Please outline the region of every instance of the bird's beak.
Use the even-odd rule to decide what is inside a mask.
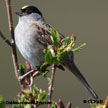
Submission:
[[[17,15],[22,16],[24,14],[21,9],[19,11],[15,12]]]

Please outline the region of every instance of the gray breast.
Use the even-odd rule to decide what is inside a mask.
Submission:
[[[38,30],[35,28],[30,25],[32,24],[24,23],[20,23],[16,26],[15,31],[15,38],[16,44],[19,50],[23,57],[27,60],[32,64],[35,66],[38,66],[44,62],[44,56],[43,51],[44,47],[37,42],[36,40],[38,36]]]

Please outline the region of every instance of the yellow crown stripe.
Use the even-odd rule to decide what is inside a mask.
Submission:
[[[23,6],[21,9],[24,9],[30,6],[28,5]]]

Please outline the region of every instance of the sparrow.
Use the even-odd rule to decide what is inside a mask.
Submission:
[[[23,57],[28,61],[35,67],[40,66],[43,62],[44,64],[44,55],[43,50],[47,48],[47,46],[51,44],[51,38],[50,30],[54,27],[52,27],[48,24],[46,22],[41,12],[37,7],[33,6],[25,5],[27,6],[24,6],[18,11],[15,13],[19,16],[19,20],[18,23],[15,28],[15,41],[16,45],[18,48]],[[63,65],[71,71],[84,86],[88,91],[94,99],[98,99],[98,95],[96,93],[91,87],[88,83],[85,78],[77,67],[74,62],[74,58],[72,50],[68,55],[68,57],[63,61],[62,65]],[[61,39],[65,38],[63,37],[65,36],[60,33],[59,32],[60,38]]]

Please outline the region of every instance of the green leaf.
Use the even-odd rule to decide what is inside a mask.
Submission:
[[[18,105],[14,104],[13,103],[12,108],[19,108]]]
[[[20,101],[23,102],[24,102],[25,98],[25,95],[23,93],[20,97]]]
[[[47,51],[45,48],[43,51],[44,55]]]
[[[26,89],[24,90],[24,94],[22,94],[23,97],[22,98],[25,103],[25,101],[30,101],[30,95],[32,95],[32,92],[29,89]],[[24,95],[24,96],[23,95]]]
[[[46,101],[48,97],[48,93],[44,90],[42,91],[41,89],[39,96],[40,94],[40,102],[45,102]]]
[[[67,51],[69,53],[75,45],[75,43],[72,37],[71,38],[70,37],[71,41],[67,46],[68,47],[64,48],[64,51]]]
[[[31,108],[31,104],[28,104],[23,107],[25,108]]]
[[[21,105],[14,104],[13,103],[12,108],[23,108]]]
[[[73,37],[66,37],[62,43],[62,45],[59,49],[58,47],[59,51],[65,51],[70,52],[75,45],[75,41]]]
[[[45,54],[45,62],[46,62],[51,65],[52,64],[56,64],[57,65],[59,63],[56,56],[53,56],[54,51],[53,50],[52,46],[50,45],[49,44],[48,49]]]
[[[25,65],[23,64],[19,64],[19,70],[21,73],[21,75],[24,75],[27,71],[27,69]]]
[[[44,70],[46,71],[42,72],[42,74],[45,78],[47,74],[48,74],[49,70]]]
[[[48,49],[45,55],[45,61],[49,63],[47,64],[52,64],[53,62],[52,58],[53,60],[53,57],[50,49]]]
[[[5,108],[5,102],[3,97],[1,95],[0,97],[0,108]]]
[[[56,56],[52,58],[52,62],[53,60],[52,64],[58,65],[59,63],[59,61],[58,61]]]
[[[71,38],[70,37],[66,37],[64,41],[62,43],[63,46],[66,46],[70,44],[71,42]]]
[[[53,47],[54,46],[50,45],[48,47],[48,51],[49,49],[51,53],[53,56],[54,52]]]
[[[49,71],[47,68],[49,66],[51,66],[46,62],[42,64],[40,68],[40,72],[41,71],[43,76],[46,77],[46,76]]]
[[[51,78],[47,78],[48,82],[48,85],[51,85]]]
[[[52,38],[51,37],[52,41],[53,45],[54,43],[54,46],[57,46],[58,45],[60,40],[59,35],[59,34],[55,28],[50,31]]]
[[[23,91],[25,92],[23,93],[27,94],[31,94],[31,91],[28,89],[27,89]]]
[[[55,104],[53,104],[52,103],[51,108],[56,108]]]
[[[86,45],[86,43],[83,43],[83,44],[76,48],[72,49],[72,51],[79,51],[83,49]]]
[[[24,94],[26,93],[22,94],[20,97],[20,100],[18,101],[22,102],[26,102],[30,101],[30,99],[29,94]]]
[[[91,108],[96,108],[96,104],[94,104],[90,103]]]
[[[39,90],[35,84],[33,87],[33,95],[35,98],[36,100],[38,97],[38,92]]]
[[[43,94],[41,101],[42,99],[42,102],[45,102],[46,101],[48,97],[48,93],[44,93],[46,94]]]
[[[13,103],[12,108],[19,108],[19,106],[15,104],[14,105]]]
[[[57,58],[59,62],[66,58],[68,56],[68,52],[66,51],[62,52],[59,52],[57,56]]]
[[[47,71],[46,70],[49,65],[46,61],[45,63],[42,64],[40,68],[40,71],[45,72],[43,71]]]
[[[56,108],[56,106],[53,100],[51,107],[52,108]]]

